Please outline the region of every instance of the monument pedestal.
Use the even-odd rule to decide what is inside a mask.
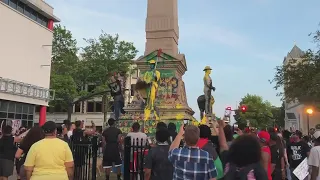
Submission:
[[[194,112],[188,105],[186,97],[185,86],[182,77],[187,70],[185,58],[184,54],[180,54],[176,57],[174,57],[165,53],[161,53],[157,56],[158,52],[157,50],[145,56],[140,58],[136,61],[137,67],[140,71],[139,77],[141,80],[145,72],[149,70],[149,64],[148,66],[150,60],[157,60],[157,65],[156,70],[160,72],[160,79],[158,82],[158,87],[154,106],[157,109],[160,120],[155,120],[153,113],[150,114],[150,118],[144,121],[144,108],[143,101],[141,97],[139,91],[135,91],[135,94],[133,100],[125,109],[126,113],[120,117],[119,125],[121,130],[125,132],[131,130],[130,125],[135,121],[139,121],[141,125],[143,125],[142,129],[147,133],[154,133],[156,124],[161,121],[167,123],[171,122],[175,123],[178,129],[183,123],[183,120],[194,120],[193,116]]]

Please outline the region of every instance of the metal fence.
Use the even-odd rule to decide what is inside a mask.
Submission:
[[[146,140],[140,139],[134,139],[132,143],[131,141],[131,137],[126,137],[124,140],[124,175],[123,173],[124,180],[144,180],[144,166],[145,158],[147,155],[149,151],[150,147],[146,144],[144,144]]]
[[[70,141],[70,147],[73,154],[75,167],[74,170],[74,179],[81,180],[96,180],[96,170],[97,164],[98,148],[99,150],[98,143],[98,137],[94,137],[85,141]]]

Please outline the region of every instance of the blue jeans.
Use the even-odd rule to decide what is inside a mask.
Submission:
[[[115,120],[119,120],[120,115],[120,111],[122,114],[123,110],[123,105],[124,103],[120,101],[114,101],[114,105],[113,103],[114,107],[114,110]]]

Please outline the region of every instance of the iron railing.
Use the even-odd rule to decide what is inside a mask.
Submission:
[[[144,180],[144,168],[145,158],[147,155],[149,151],[150,147],[146,144],[144,144],[145,140],[141,139],[133,139],[133,142],[131,142],[131,137],[126,137],[124,140],[124,175],[123,173],[124,180]]]
[[[95,136],[90,139],[86,141],[70,141],[70,147],[73,154],[75,167],[74,170],[74,179],[81,180],[96,180],[96,169],[97,165],[98,147],[98,138]]]

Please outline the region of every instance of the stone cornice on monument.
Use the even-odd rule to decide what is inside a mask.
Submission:
[[[187,70],[187,68],[185,56],[184,54],[178,54],[177,57],[174,57],[168,54],[162,52],[160,55],[160,59],[158,59],[158,62],[157,69],[175,69],[180,75],[184,75],[184,74]],[[138,58],[135,62],[141,71],[149,70],[150,68],[148,61],[153,60],[151,59],[157,60],[158,57],[157,56],[158,50],[156,50],[151,53],[145,56],[142,56]]]

